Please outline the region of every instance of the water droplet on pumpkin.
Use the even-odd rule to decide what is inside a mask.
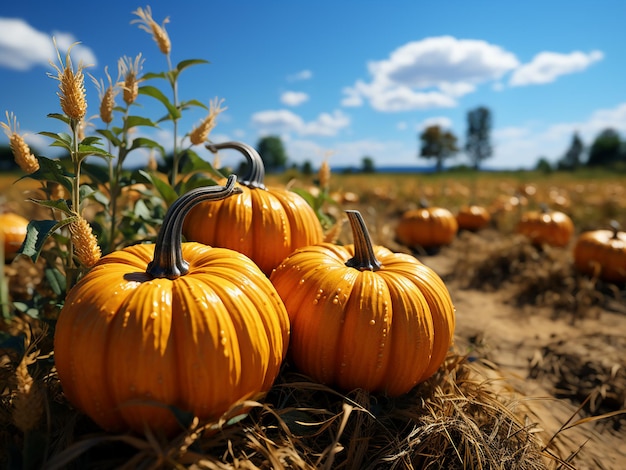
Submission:
[[[150,318],[155,319],[158,317],[158,312],[155,311],[151,312],[150,317]]]
[[[339,301],[338,297],[334,297],[332,303],[336,305],[337,303],[338,305]]]
[[[375,319],[371,319],[369,322],[370,325],[373,326],[377,323],[376,322]]]

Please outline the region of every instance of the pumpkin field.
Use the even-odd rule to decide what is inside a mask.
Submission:
[[[626,468],[626,187],[624,173],[596,167],[567,172],[453,170],[430,173],[333,172],[331,155],[313,173],[296,168],[267,174],[260,151],[243,141],[213,142],[210,136],[223,109],[223,101],[180,100],[179,77],[207,60],[189,59],[172,64],[170,38],[145,7],[133,11],[140,28],[149,33],[166,60],[166,70],[142,73],[142,57],[119,59],[117,80],[91,77],[99,92],[87,109],[84,65],[72,63],[70,49],[53,64],[60,108],[47,115],[61,130],[38,133],[50,141],[45,151],[31,149],[21,133],[18,117],[8,111],[0,125],[8,138],[16,169],[0,176],[0,467],[14,469],[428,469],[609,470]],[[206,115],[196,126],[184,130],[180,117],[192,108]],[[172,132],[172,149],[148,131]],[[143,116],[145,102],[158,105],[159,116]],[[139,168],[128,164],[131,152],[147,162]]]
[[[624,351],[626,344],[626,293],[623,281],[602,280],[600,265],[595,272],[581,272],[574,264],[574,248],[582,233],[610,227],[610,221],[626,223],[625,190],[621,179],[609,174],[540,174],[530,173],[437,175],[331,174],[323,189],[318,178],[293,174],[269,175],[265,181],[268,187],[282,187],[302,196],[324,216],[325,234],[339,246],[354,243],[345,212],[360,212],[373,243],[418,259],[441,277],[454,304],[456,319],[453,344],[436,372],[420,384],[394,396],[353,386],[334,387],[302,372],[287,356],[267,393],[248,397],[218,419],[205,421],[178,409],[179,432],[105,431],[69,401],[55,365],[53,335],[59,312],[52,304],[33,312],[36,299],[51,295],[42,257],[35,263],[26,256],[17,256],[3,266],[11,305],[5,307],[2,354],[2,462],[24,468],[86,468],[521,468],[618,469],[626,460],[624,442],[626,383]],[[489,221],[475,230],[458,229],[449,242],[434,247],[408,246],[398,240],[397,228],[404,213],[417,210],[426,199],[432,207],[445,208],[456,216],[468,202],[487,209]],[[519,233],[518,222],[529,212],[538,211],[543,204],[570,216],[574,230],[565,245],[533,244],[529,236]],[[3,209],[31,219],[43,218],[43,208],[26,199],[39,197],[40,188],[28,179],[9,174],[3,178]],[[136,343],[127,343],[123,354],[131,354]],[[614,254],[624,268],[623,250]],[[67,337],[68,345],[79,340]]]

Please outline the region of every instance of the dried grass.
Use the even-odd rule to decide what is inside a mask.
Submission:
[[[218,422],[205,424],[194,420],[186,431],[168,442],[149,432],[144,436],[107,434],[99,430],[84,416],[72,409],[63,397],[54,369],[33,375],[36,385],[46,390],[49,440],[46,468],[116,468],[283,469],[544,469],[553,468],[555,463],[544,450],[536,422],[509,389],[488,379],[481,364],[452,353],[438,373],[406,395],[394,399],[357,390],[344,394],[309,379],[285,366],[275,385],[262,401],[251,401],[238,405]],[[2,405],[2,428],[14,431],[1,434],[3,453],[0,457],[3,464],[8,462],[7,448],[26,446],[26,435],[14,429],[8,409],[17,389],[13,385],[4,390]],[[46,351],[52,347],[44,342],[36,349],[26,346],[31,352],[29,358],[40,371],[50,365]],[[11,384],[21,359],[4,354],[1,378]],[[21,331],[31,331],[26,337],[26,343],[33,341],[32,326],[21,324]],[[241,416],[243,408],[250,410],[247,415]],[[41,330],[38,337],[45,338],[45,332]]]
[[[455,271],[448,278],[457,280],[464,288],[478,289],[491,292],[508,287],[512,293],[510,301],[518,306],[530,305],[551,308],[556,316],[568,315],[573,322],[582,318],[599,317],[601,309],[626,311],[624,301],[626,293],[622,286],[604,282],[598,279],[579,273],[574,268],[571,251],[567,248],[556,248],[548,246],[535,246],[525,237],[518,235],[503,236],[497,232],[485,235],[485,231],[479,235],[463,231],[456,241],[454,247],[457,262]]]

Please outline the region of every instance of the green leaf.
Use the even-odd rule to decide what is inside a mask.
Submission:
[[[175,105],[171,103],[167,97],[157,88],[152,86],[143,86],[139,88],[139,93],[145,95],[150,96],[156,99],[162,103],[167,109],[171,118],[174,120],[179,119],[181,116],[180,112]]]
[[[85,145],[79,144],[78,152],[76,156],[80,162],[88,156],[95,156],[100,157],[106,160],[114,158],[115,157],[102,148],[89,145]]]
[[[102,164],[83,163],[81,167],[82,169],[82,173],[89,177],[94,184],[98,185],[102,184],[103,185],[108,183],[110,178],[108,167],[101,165]]]
[[[23,244],[20,250],[22,254],[30,257],[33,262],[36,262],[41,252],[46,241],[54,232],[78,219],[78,217],[69,217],[61,221],[49,220],[34,220],[30,221],[27,227],[27,233]]]
[[[136,116],[128,116],[125,120],[125,125],[127,129],[140,126],[158,127],[153,121],[147,118],[140,116]]]
[[[72,191],[72,183],[70,178],[73,177],[60,163],[58,160],[52,160],[48,158],[39,156],[38,159],[40,167],[37,171],[29,175],[26,175],[21,178],[30,178],[39,181],[48,181],[55,182],[60,184],[71,193]]]
[[[163,154],[165,153],[165,149],[160,144],[153,140],[143,137],[139,137],[132,140],[132,145],[129,150],[130,151],[139,148],[150,148],[157,149]]]
[[[111,130],[107,129],[99,129],[95,131],[107,139],[113,146],[118,147],[120,146],[122,142],[121,141],[116,134],[114,134]]]
[[[81,141],[79,145],[92,145],[100,143],[102,139],[98,137],[94,136],[89,136],[87,137],[86,137]]]
[[[156,73],[152,72],[149,72],[144,74],[143,73],[142,77],[144,80],[148,80],[156,78],[160,78],[162,79],[166,78],[166,76],[165,72]]]
[[[202,64],[206,64],[210,63],[206,60],[202,59],[188,59],[182,61],[177,64],[176,69],[180,72],[189,67],[195,65]]]
[[[62,296],[66,289],[66,279],[64,275],[56,268],[49,267],[44,270],[44,274],[49,284],[53,291],[57,296]]]
[[[63,114],[57,113],[49,113],[47,116],[47,117],[57,119],[63,122],[69,126],[70,124],[70,118],[67,116]]]
[[[65,199],[53,200],[44,200],[31,198],[30,201],[41,206],[42,206],[58,210],[64,213],[69,216],[73,216],[74,215],[67,203]]]
[[[73,148],[72,139],[70,135],[66,133],[55,133],[42,131],[37,134],[52,138],[53,142],[49,145],[64,148],[71,152]]]
[[[170,206],[178,197],[178,195],[174,189],[166,182],[161,179],[157,176],[142,170],[138,170],[138,173],[142,176],[157,189],[162,198],[166,203],[167,206]]]
[[[197,100],[193,99],[185,101],[184,101],[180,103],[180,108],[183,109],[187,109],[193,106],[200,107],[208,111],[209,107]]]
[[[182,159],[183,164],[181,169],[181,173],[186,174],[202,171],[206,171],[218,176],[218,174],[214,167],[207,161],[201,158],[194,150],[188,149],[185,153]]]
[[[218,184],[216,180],[209,178],[202,174],[196,173],[186,180],[182,181],[176,186],[176,190],[177,194],[185,194],[191,190],[199,187],[214,186]]]

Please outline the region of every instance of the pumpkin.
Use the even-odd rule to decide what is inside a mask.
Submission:
[[[426,249],[431,248],[437,248],[441,246],[450,244],[454,239],[458,231],[458,223],[454,215],[448,209],[441,207],[428,207],[423,203],[421,203],[422,207],[404,212],[396,227],[396,237],[399,242],[404,245],[412,248],[419,247]]]
[[[180,197],[169,209],[155,244],[140,244],[107,254],[71,289],[59,316],[54,337],[55,359],[61,385],[68,400],[105,430],[144,432],[146,428],[169,435],[182,429],[172,410],[181,410],[207,420],[218,418],[238,401],[266,392],[277,375],[285,355],[289,336],[289,321],[284,305],[269,280],[248,257],[232,250],[209,247],[195,242],[181,243],[181,224],[188,210],[200,201],[221,199],[239,191],[232,176],[224,187],[219,186],[198,188]]]
[[[459,229],[471,231],[478,231],[488,226],[491,220],[491,215],[485,207],[472,204],[470,205],[465,205],[459,208],[456,217]]]
[[[358,211],[346,211],[352,228],[354,244],[345,246],[325,243],[296,250],[275,269],[269,278],[284,302],[291,321],[290,359],[297,368],[317,381],[347,390],[358,388],[394,396],[403,394],[435,373],[444,360],[453,339],[455,320],[455,313],[449,292],[440,277],[431,269],[409,254],[393,252],[383,246],[373,246],[363,219]]]
[[[617,283],[626,282],[626,232],[621,231],[617,223],[613,221],[611,230],[602,229],[583,232],[578,238],[574,247],[574,265],[580,272],[597,276],[604,280]]]
[[[541,245],[545,244],[556,247],[565,247],[570,241],[574,231],[574,226],[570,217],[566,214],[560,211],[554,211],[549,209],[544,205],[539,211],[528,211],[523,213],[516,227],[516,232],[525,236],[535,245]]]
[[[183,226],[183,232],[187,240],[200,242],[208,245],[229,248],[245,254],[255,262],[267,276],[285,257],[296,249],[323,241],[323,230],[320,222],[311,206],[300,196],[294,192],[281,188],[267,188],[264,183],[264,167],[261,157],[251,146],[237,142],[227,142],[210,146],[211,151],[229,148],[237,150],[245,155],[251,168],[249,176],[241,183],[242,194],[214,203],[201,203],[190,212]]]
[[[29,221],[19,214],[11,212],[0,213],[0,236],[3,240],[4,254],[6,260],[11,260],[21,247],[27,234],[27,228]]]

